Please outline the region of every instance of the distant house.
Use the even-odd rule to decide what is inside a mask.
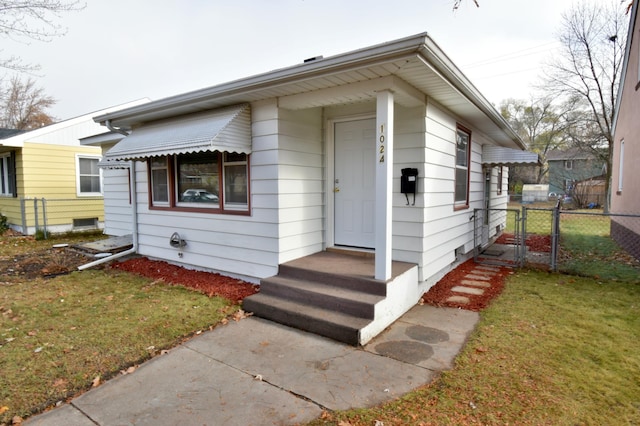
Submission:
[[[53,232],[102,227],[104,217],[102,173],[98,165],[102,155],[101,148],[81,145],[78,139],[104,132],[104,128],[95,123],[91,118],[97,113],[103,113],[140,104],[141,100],[74,118],[29,131],[2,130],[0,142],[0,212],[7,217],[10,228],[25,234],[34,234],[37,228]]]
[[[574,191],[577,182],[585,181],[593,178],[602,176],[606,171],[604,161],[597,159],[595,155],[589,152],[575,148],[570,148],[563,150],[553,150],[548,152],[546,157],[548,164],[549,192],[561,195],[572,195]]]
[[[614,119],[614,146],[612,162],[611,203],[611,213],[640,215],[640,168],[637,163],[640,158],[640,122],[639,118],[640,104],[640,35],[640,22],[638,18],[638,2],[635,1],[631,10],[628,36],[619,91],[616,104],[616,113]],[[636,217],[612,216],[611,234],[614,239],[637,258],[640,259],[640,220]]]
[[[287,262],[338,251],[334,258],[365,253],[373,258],[374,268],[358,292],[382,289],[380,293],[365,295],[345,302],[343,298],[356,291],[352,288],[329,295],[335,302],[309,307],[328,280],[326,276],[312,283],[283,280],[289,288],[276,297],[261,293],[244,301],[251,310],[274,303],[256,314],[297,326],[309,321],[295,315],[315,315],[315,321],[345,320],[347,307],[367,305],[368,320],[359,319],[355,335],[344,340],[363,344],[413,306],[423,293],[458,262],[469,257],[476,246],[488,244],[504,227],[504,218],[485,222],[481,239],[474,239],[474,209],[507,209],[508,165],[538,162],[538,155],[524,151],[524,144],[501,116],[427,34],[422,34],[327,58],[315,58],[294,66],[97,116],[94,120],[127,137],[114,133],[104,143],[105,186],[114,191],[105,200],[106,228],[118,234],[131,231],[136,253],[196,268],[204,268],[266,284],[264,280],[280,273]],[[327,334],[341,326],[333,323],[317,327]],[[401,261],[405,272],[396,276],[392,265]],[[347,276],[332,282],[347,286]],[[277,303],[289,295],[294,300]]]

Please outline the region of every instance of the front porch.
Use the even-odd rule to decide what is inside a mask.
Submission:
[[[258,294],[245,298],[243,307],[257,316],[353,345],[364,345],[417,303],[420,297],[418,282],[418,265],[402,262],[392,262],[391,279],[384,281],[375,279],[375,259],[372,253],[356,253],[343,251],[327,250],[279,265],[278,275],[263,279]]]

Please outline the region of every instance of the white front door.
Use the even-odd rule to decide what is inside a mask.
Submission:
[[[375,150],[376,146],[375,135],[375,119],[363,119],[359,120],[335,123],[334,128],[335,153],[334,190],[334,225],[335,229],[334,244],[339,245],[367,248],[373,248],[375,244]]]

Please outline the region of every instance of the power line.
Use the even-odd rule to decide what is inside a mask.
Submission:
[[[533,51],[544,47],[552,45],[557,44],[557,42],[551,42],[540,45],[510,53],[486,59],[465,65],[464,64],[461,68],[467,69],[477,67],[484,66],[515,59],[523,57],[542,53],[553,50],[552,48],[548,48],[537,51]]]

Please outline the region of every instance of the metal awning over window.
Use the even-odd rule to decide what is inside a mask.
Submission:
[[[248,155],[251,151],[251,127],[250,108],[248,104],[220,109],[210,112],[180,117],[153,123],[134,129],[131,134],[118,143],[106,153],[105,158],[107,162],[114,161],[142,159],[158,156],[172,155],[197,152],[214,151],[244,153]]]
[[[503,166],[526,165],[540,165],[539,157],[537,153],[510,148],[497,146],[483,145],[482,154],[482,164],[489,166]]]

